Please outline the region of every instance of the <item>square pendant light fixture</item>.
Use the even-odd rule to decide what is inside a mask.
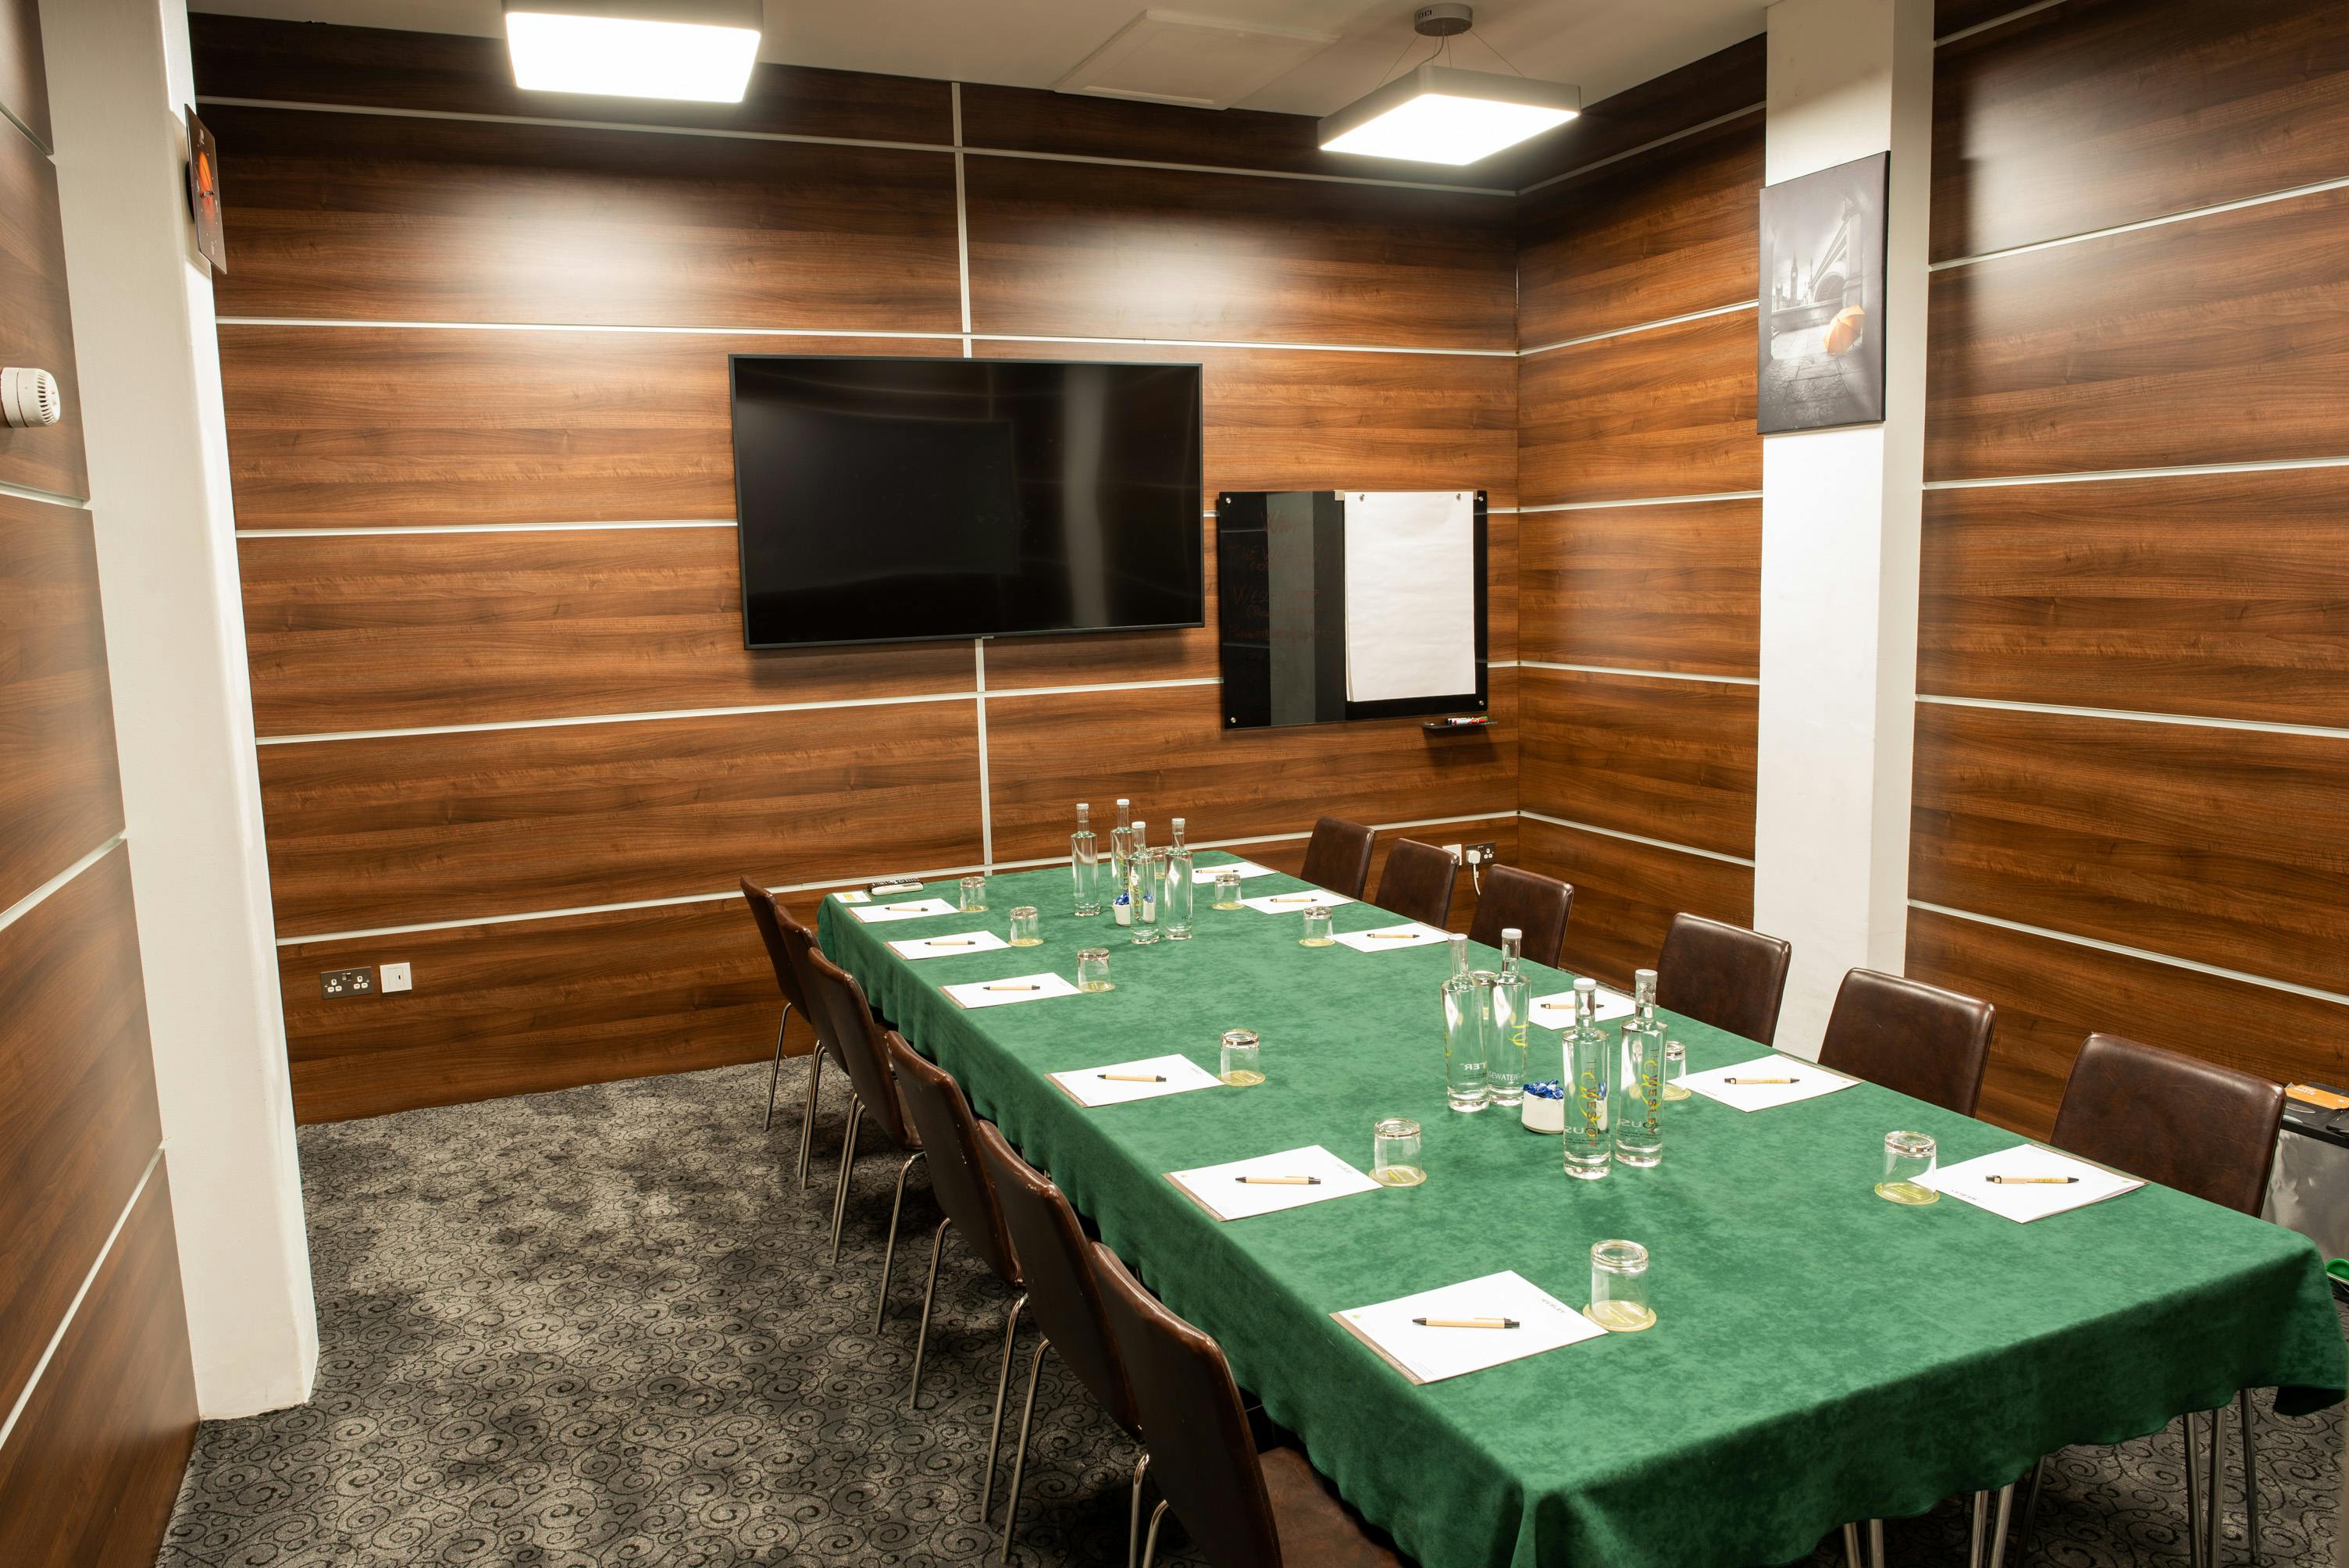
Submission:
[[[716,102],[740,102],[759,50],[763,16],[762,0],[503,0],[504,21],[518,86],[524,89]]]
[[[1428,60],[1319,122],[1319,144],[1324,150],[1451,165],[1466,165],[1578,117],[1581,95],[1578,87],[1458,67]],[[1423,36],[1445,39],[1470,29],[1471,9],[1465,5],[1436,5],[1420,9],[1413,26]]]

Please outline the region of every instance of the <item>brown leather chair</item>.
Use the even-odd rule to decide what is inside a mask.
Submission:
[[[801,923],[755,880],[746,875],[740,879],[741,890],[764,944],[785,1006],[779,1026],[764,1127],[771,1128],[783,1054],[784,1030],[795,1007],[815,1033],[815,1045],[811,1053],[796,1175],[798,1186],[805,1188],[811,1157],[813,1123],[823,1060],[828,1052],[824,1030],[809,1006],[805,954],[816,951],[814,934]]]
[[[1774,1042],[1790,965],[1791,947],[1786,942],[1740,927],[1685,913],[1676,914],[1669,929],[1658,964],[1658,1004],[1662,1007],[1769,1047]]]
[[[1170,1507],[1181,1517],[1200,1553],[1217,1568],[1392,1568],[1408,1561],[1371,1537],[1300,1452],[1289,1448],[1257,1453],[1241,1399],[1225,1356],[1215,1340],[1164,1307],[1142,1286],[1110,1249],[1096,1243],[1092,1249],[1093,1269],[1143,1424],[1154,1440],[1149,1459],[1163,1500],[1154,1509],[1140,1568],[1151,1568],[1160,1524]]]
[[[890,1066],[893,1054],[888,1042],[895,1032],[885,1029],[873,1014],[860,983],[816,950],[809,954],[809,977],[813,995],[829,1026],[829,1037],[854,1090],[845,1130],[834,1199],[831,1260],[837,1261],[850,1173],[859,1138],[867,1119],[889,1144],[906,1152],[896,1179],[874,1324],[876,1334],[884,1319],[907,1174],[924,1152],[919,1134],[906,1116]]]
[[[889,1038],[897,1085],[924,1146],[932,1190],[945,1214],[935,1232],[909,1388],[909,1408],[918,1408],[918,1391],[943,1239],[949,1225],[957,1228],[972,1251],[1014,1295],[1006,1315],[980,1519],[988,1518],[1014,1342],[1027,1295],[992,1179],[980,1155],[978,1123],[957,1081],[894,1034]]]
[[[1555,967],[1558,964],[1570,915],[1574,889],[1563,881],[1515,867],[1496,864],[1485,872],[1470,932],[1471,940],[1497,948],[1503,930],[1515,927],[1522,933],[1521,955],[1529,962]]]
[[[1855,967],[1846,975],[1828,1022],[1818,1058],[1820,1065],[1970,1117],[1976,1108],[1994,1025],[1994,1009],[1989,1003],[1900,976]]]
[[[2121,1037],[2097,1032],[2088,1037],[2072,1066],[2049,1142],[2070,1152],[2255,1217],[2261,1212],[2268,1189],[2286,1099],[2281,1085],[2245,1072]],[[2236,1397],[2246,1480],[2246,1532],[2251,1563],[2261,1561],[2253,1405],[2247,1387]],[[2187,1414],[2189,1534],[2196,1535],[2199,1501],[2192,1480],[2195,1414]],[[2025,1542],[2037,1500],[2040,1472],[2035,1469],[2024,1512]],[[2209,1413],[2213,1447],[2223,1443],[2223,1406]],[[2211,1497],[2209,1532],[2219,1534],[2219,1499]]]
[[[1318,820],[1313,829],[1300,876],[1319,888],[1360,900],[1367,886],[1375,834],[1371,829],[1349,820],[1326,816]]]
[[[1040,1338],[1032,1357],[1014,1455],[1000,1560],[1007,1563],[1016,1526],[1018,1503],[1039,1376],[1046,1349],[1055,1350],[1109,1416],[1132,1438],[1141,1436],[1127,1379],[1110,1332],[1087,1241],[1074,1211],[1058,1187],[1017,1153],[994,1124],[979,1123],[976,1130],[983,1164],[992,1179]],[[1141,1504],[1149,1456],[1145,1450],[1133,1470],[1129,1512],[1129,1568],[1135,1558],[1141,1533]]]
[[[1446,925],[1460,864],[1447,851],[1431,845],[1406,839],[1396,841],[1390,851],[1373,903],[1380,907],[1432,927],[1442,928]]]

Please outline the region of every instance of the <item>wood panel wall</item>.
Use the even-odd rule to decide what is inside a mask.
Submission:
[[[1944,44],[1938,53],[1931,247],[1945,266],[1931,277],[1926,480],[1925,507],[1912,896],[1909,972],[1992,999],[2001,1014],[1984,1109],[2023,1131],[2044,1132],[2084,1034],[2110,1029],[2282,1078],[2349,1078],[2349,985],[2339,959],[2349,920],[2349,467],[2299,466],[2348,461],[2349,200],[2303,188],[2349,177],[2349,10],[2283,0],[2067,0]]]
[[[1764,50],[1757,37],[1591,109],[1594,122],[1639,128],[1588,144],[1589,168],[1568,169],[1522,198],[1519,218],[1519,842],[1525,863],[1577,885],[1564,962],[1620,985],[1655,958],[1671,915],[1682,909],[1743,923],[1751,918],[1758,662],[1761,445],[1754,429],[1754,288],[1763,150]]]
[[[297,1115],[313,1120],[752,1058],[769,1050],[779,1002],[731,887],[742,872],[781,887],[1049,857],[1064,848],[1072,802],[1129,794],[1154,826],[1183,813],[1195,841],[1242,839],[1276,859],[1332,808],[1441,841],[1516,841],[1515,196],[1426,185],[1340,182],[1293,117],[1200,114],[966,86],[957,155],[949,84],[762,67],[738,109],[522,98],[493,41],[200,15],[192,18],[199,94],[334,108],[207,108],[232,178],[232,270],[216,292],[257,726]],[[988,643],[968,642],[749,654],[740,648],[725,360],[738,351],[1199,359],[1206,367],[1206,512],[1219,489],[1481,487],[1491,496],[1493,730],[1430,738],[1412,721],[1228,736],[1217,703],[1214,629]],[[320,969],[409,961],[412,994],[326,1002]],[[887,149],[685,134],[699,129],[893,142]]]
[[[160,1131],[119,784],[94,536],[83,448],[48,99],[35,0],[0,0],[0,363],[49,368],[69,394],[64,419],[44,429],[0,431],[0,1412],[16,1412],[0,1440],[0,1563],[123,1565],[153,1562],[194,1435],[194,1391]]]

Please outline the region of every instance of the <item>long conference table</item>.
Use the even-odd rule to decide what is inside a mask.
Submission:
[[[1931,1133],[1944,1165],[2015,1146],[2016,1135],[1869,1084],[1749,1113],[1701,1097],[1666,1104],[1663,1162],[1589,1183],[1563,1176],[1559,1140],[1524,1130],[1514,1112],[1446,1110],[1439,993],[1449,962],[1442,944],[1381,952],[1301,947],[1298,914],[1214,910],[1203,885],[1192,940],[1134,947],[1107,916],[1075,918],[1067,868],[994,877],[987,912],[865,924],[826,896],[819,940],[909,1040],[958,1078],[973,1105],[1054,1180],[1168,1306],[1219,1339],[1235,1372],[1351,1505],[1428,1568],[1769,1564],[1800,1558],[1845,1521],[1919,1514],[1947,1496],[2013,1482],[2044,1452],[2137,1437],[2251,1387],[2274,1387],[2287,1416],[2334,1403],[2345,1385],[2344,1340],[2315,1249],[2296,1233],[2157,1185],[2024,1225],[1955,1200],[1904,1208],[1874,1195],[1887,1130]],[[1656,1324],[1440,1382],[1413,1384],[1330,1314],[1511,1269],[1569,1305],[1588,1301],[1589,1245],[1609,1237],[1646,1244]],[[1368,1171],[1374,1120],[1392,1115],[1421,1122],[1427,1181],[1221,1223],[1165,1179],[1165,1173],[1316,1144]],[[1045,1076],[1178,1051],[1215,1074],[1223,1030],[1257,1030],[1268,1082],[1085,1109]],[[1114,990],[967,1011],[939,987],[1047,971],[1072,979],[1081,945],[1107,945]],[[1009,907],[1037,906],[1044,945],[906,962],[888,942],[984,928],[1001,935]],[[1755,1044],[1668,1013],[1692,1072],[1753,1059]],[[1532,1077],[1558,1077],[1559,1033],[1535,1029]],[[1393,923],[1394,915],[1358,903],[1335,909],[1340,933]],[[1278,872],[1243,884],[1248,897],[1308,888]],[[1532,966],[1535,996],[1571,987],[1568,973]],[[954,896],[952,882],[894,898]]]

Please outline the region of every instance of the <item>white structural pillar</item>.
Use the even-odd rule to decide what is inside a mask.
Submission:
[[[184,0],[41,0],[73,317],[128,834],[162,1123],[201,1414],[223,1418],[305,1401],[316,1374],[317,1335],[300,1188],[263,834],[211,278],[191,247],[184,191],[184,108],[194,101]]]
[[[1855,965],[1899,973],[1905,954],[1917,634],[1932,54],[1932,0],[1780,0],[1767,9],[1766,183],[1773,183],[1889,150],[1886,309],[1886,419],[1883,423],[1764,437],[1755,896],[1755,926],[1793,944],[1793,968],[1777,1038],[1782,1048],[1815,1055],[1841,976]]]

